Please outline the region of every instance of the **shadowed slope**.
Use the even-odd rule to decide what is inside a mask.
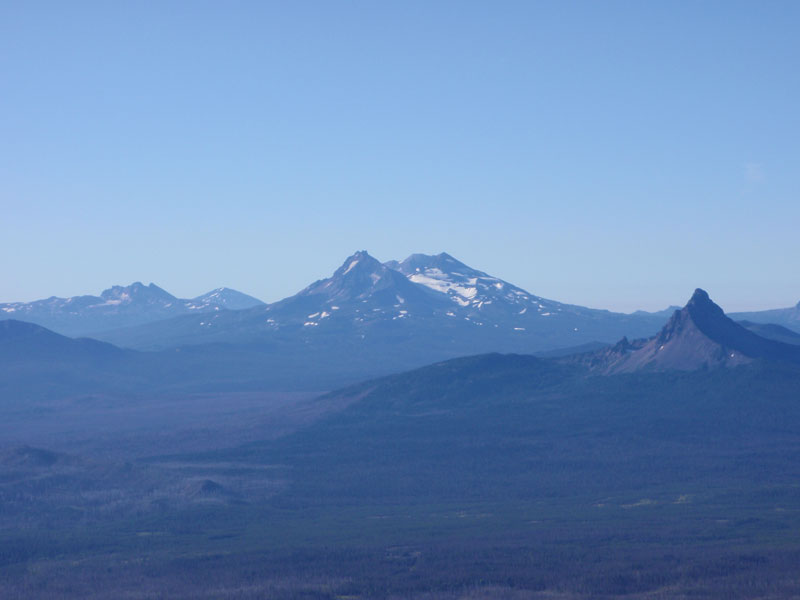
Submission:
[[[648,340],[630,342],[625,338],[612,348],[587,358],[591,366],[606,373],[619,373],[643,370],[684,370],[689,371],[706,368],[729,367],[748,363],[758,359],[795,362],[800,362],[800,347],[761,337],[727,317],[721,308],[712,301],[704,290],[697,289],[685,307],[675,313],[659,334]]]

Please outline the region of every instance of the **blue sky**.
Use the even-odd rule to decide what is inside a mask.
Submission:
[[[0,302],[99,292],[112,284],[151,280],[179,296],[193,296],[224,284],[273,302],[330,273],[352,252],[364,248],[381,260],[442,251],[547,298],[625,312],[683,303],[699,285],[728,310],[794,305],[800,298],[800,110],[800,2],[195,2],[4,2],[0,12]]]

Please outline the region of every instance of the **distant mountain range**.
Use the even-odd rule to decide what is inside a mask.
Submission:
[[[768,323],[755,323],[745,320],[737,321],[740,325],[762,337],[790,344],[800,344],[800,333],[780,325]]]
[[[775,324],[784,326],[796,332],[800,332],[800,301],[793,307],[752,312],[745,312],[731,313],[731,318],[740,321],[748,321],[763,324]]]
[[[792,345],[800,335],[780,325],[755,322],[751,313],[749,322],[735,326],[737,342],[707,337],[709,327],[700,313],[723,314],[706,296],[696,294],[685,309],[623,314],[571,305],[536,296],[517,286],[466,265],[445,253],[435,255],[415,254],[402,261],[380,262],[363,250],[349,257],[330,277],[315,282],[291,297],[269,305],[225,287],[191,300],[180,300],[153,284],[111,288],[100,295],[0,305],[0,317],[31,322],[66,335],[88,336],[125,348],[139,350],[137,362],[148,362],[156,351],[162,380],[181,385],[169,372],[179,362],[184,374],[203,369],[196,381],[226,381],[238,385],[307,386],[311,389],[323,389],[461,356],[495,352],[562,356],[591,350],[603,355],[607,371],[668,368],[693,368],[697,362],[711,366],[746,361],[760,353],[751,344],[754,337]],[[671,328],[659,343],[650,339],[669,321]],[[789,312],[765,311],[791,323]]]
[[[67,298],[54,297],[27,303],[12,303],[0,304],[0,319],[12,319],[28,321],[69,336],[85,336],[120,327],[131,326],[167,319],[180,315],[212,312],[224,309],[237,310],[263,305],[260,300],[229,288],[219,288],[192,299],[179,299],[152,283],[146,286],[138,281],[128,286],[114,286],[104,291],[98,296],[86,295]]]
[[[516,293],[517,289],[500,281],[507,295],[486,276],[485,289],[498,291],[490,301],[495,315],[483,314],[474,302],[487,302],[487,293],[470,292],[470,305],[461,305],[467,294],[459,293],[456,302],[446,293],[433,290],[359,253],[328,279],[317,282],[282,304],[241,311],[219,311],[204,317],[224,320],[228,332],[240,330],[245,333],[262,323],[262,330],[275,337],[272,343],[205,343],[155,351],[126,350],[94,339],[71,339],[30,323],[13,320],[0,321],[0,391],[5,397],[35,398],[92,394],[133,394],[166,391],[235,390],[323,390],[435,362],[438,356],[477,354],[475,348],[503,341],[498,325],[509,312],[508,306],[517,303],[514,313],[539,303],[569,319],[586,318],[579,309]],[[780,326],[742,325],[728,318],[703,290],[697,290],[684,308],[676,311],[656,335],[630,341],[625,337],[613,346],[592,343],[569,350],[544,352],[540,360],[576,366],[590,374],[612,374],[645,371],[693,371],[734,367],[760,361],[800,364],[800,335]],[[439,316],[459,309],[483,315],[484,325],[477,325],[470,319]],[[156,329],[175,322],[192,326],[194,322],[186,317],[155,324]],[[475,332],[493,332],[496,337],[478,337]]]
[[[103,332],[98,337],[121,346],[143,349],[155,349],[212,343],[247,344],[293,351],[301,347],[313,354],[325,348],[368,356],[387,352],[401,359],[399,364],[409,367],[456,356],[492,351],[505,352],[529,352],[544,351],[596,342],[610,343],[625,335],[639,337],[655,333],[668,317],[658,314],[629,315],[571,305],[539,297],[507,282],[470,267],[444,253],[434,256],[415,254],[401,262],[381,263],[363,250],[352,255],[328,278],[313,283],[293,296],[272,304],[238,311],[221,311],[213,315],[189,314],[164,321]],[[403,353],[414,360],[402,359]]]

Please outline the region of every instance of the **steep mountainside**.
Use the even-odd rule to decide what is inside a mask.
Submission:
[[[712,302],[705,291],[698,289],[683,309],[676,311],[658,335],[649,339],[630,342],[625,338],[613,347],[584,357],[594,369],[609,373],[620,373],[644,370],[666,371],[671,370],[692,370],[743,365],[761,359],[800,363],[800,347],[760,336],[727,317],[719,306]]]
[[[220,288],[193,299],[179,299],[152,283],[146,286],[138,281],[128,286],[114,286],[102,292],[100,296],[87,295],[68,298],[53,297],[28,303],[12,303],[0,304],[0,319],[14,319],[35,323],[63,334],[73,336],[84,336],[107,330],[157,321],[184,314],[214,312],[223,309],[242,309],[263,304],[261,301],[231,289]]]

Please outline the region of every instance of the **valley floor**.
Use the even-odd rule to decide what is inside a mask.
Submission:
[[[800,415],[796,401],[800,379],[765,371],[579,379],[529,358],[488,358],[453,362],[329,396],[230,395],[145,399],[139,408],[118,405],[114,399],[92,400],[93,428],[108,434],[91,436],[71,427],[80,421],[80,401],[60,407],[62,419],[50,419],[50,450],[15,445],[0,452],[0,593],[1,599],[204,598],[473,600],[478,599],[800,598]],[[175,429],[174,438],[141,420],[158,405],[164,410],[160,427]],[[19,426],[17,443],[27,432]]]

